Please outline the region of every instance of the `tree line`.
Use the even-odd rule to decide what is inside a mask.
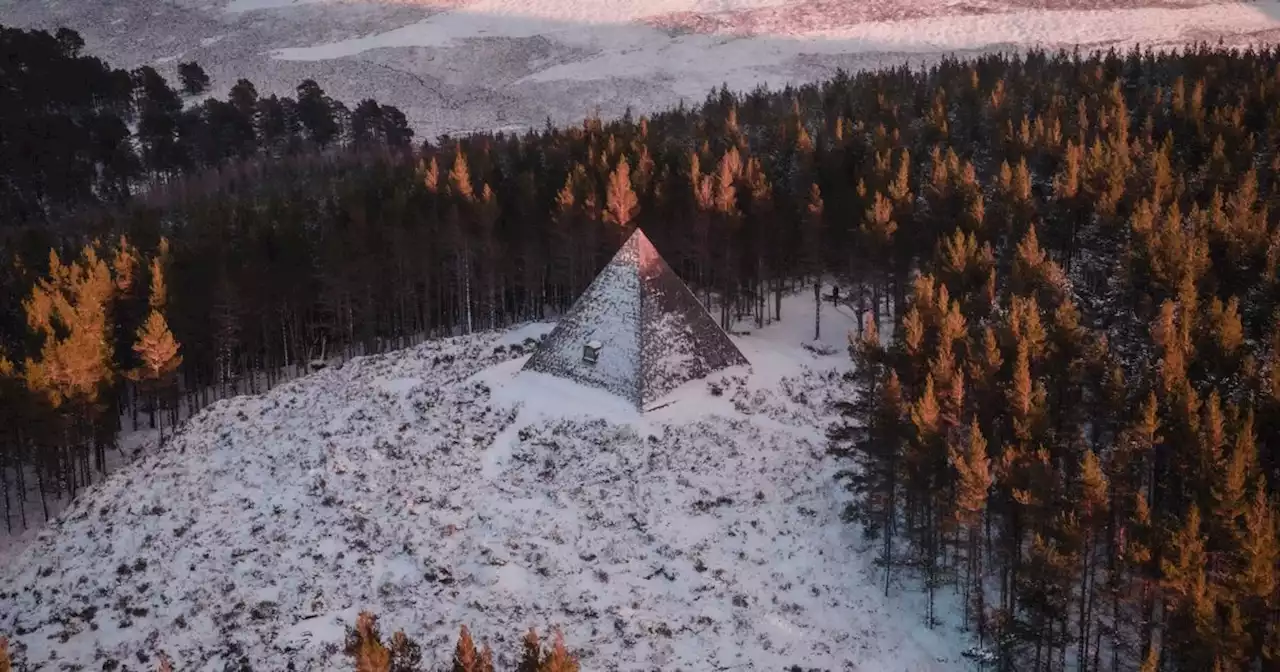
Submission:
[[[378,618],[371,612],[361,611],[354,626],[347,625],[342,653],[351,658],[357,672],[422,672],[428,668],[424,666],[421,646],[401,630],[396,631],[389,639],[382,635],[378,626]],[[530,628],[522,638],[519,653],[515,659],[515,672],[576,672],[580,669],[577,657],[570,653],[560,632],[556,631],[553,641],[548,645],[542,641],[534,628]],[[466,625],[460,627],[458,639],[449,663],[442,669],[446,672],[495,672],[493,650],[486,643],[478,648]],[[0,636],[0,672],[11,672],[17,664],[9,652],[6,639]],[[173,672],[174,668],[168,656],[160,651],[157,672]]]
[[[154,185],[202,169],[252,157],[277,157],[338,146],[379,144],[407,148],[413,133],[399,109],[363,99],[353,110],[327,96],[312,79],[297,86],[297,97],[260,96],[251,80],[237,80],[225,101],[206,94],[211,81],[197,62],[179,63],[180,89],[174,89],[153,67],[143,66],[131,71],[114,69],[100,59],[83,53],[84,41],[77,32],[62,27],[54,33],[0,27],[0,56],[6,65],[0,76],[6,95],[0,123],[0,229],[20,228],[35,224],[64,231],[62,221],[96,204],[118,204]]]
[[[866,328],[851,343],[860,395],[843,407],[848,419],[832,430],[832,450],[850,460],[851,516],[880,541],[886,591],[902,579],[920,579],[929,595],[951,586],[965,595],[966,621],[1002,670],[1242,670],[1274,664],[1280,642],[1274,497],[1280,453],[1279,233],[1280,53],[1274,49],[1231,50],[1201,46],[1180,51],[1032,52],[838,75],[828,82],[776,91],[714,92],[698,107],[561,129],[437,138],[406,151],[385,142],[279,155],[259,153],[169,175],[146,193],[59,219],[57,246],[66,258],[111,257],[136,244],[139,258],[164,260],[165,319],[182,351],[162,406],[192,412],[221,391],[253,389],[320,356],[381,351],[437,334],[467,332],[550,315],[568,306],[631,229],[638,225],[725,325],[780,320],[782,293],[825,276],[848,288],[842,299],[866,316]],[[18,317],[4,322],[3,345],[11,355],[8,394],[30,398],[30,371],[49,336]],[[40,423],[17,423],[29,432],[3,444],[8,465],[38,464],[69,439]],[[14,247],[20,260],[2,286],[18,303],[61,267]],[[118,376],[106,395],[125,410],[136,395],[134,382]],[[137,331],[117,324],[114,310],[115,352],[128,354]],[[141,286],[133,284],[133,316],[144,317]],[[79,252],[91,236],[114,241],[120,242]],[[45,469],[50,480],[66,485],[65,469]]]
[[[850,343],[859,395],[842,407],[846,420],[832,429],[833,450],[856,464],[843,477],[856,497],[848,512],[876,541],[886,594],[899,578],[916,578],[928,594],[926,621],[933,622],[936,591],[951,586],[963,596],[964,620],[987,650],[977,654],[1003,670],[1256,670],[1280,665],[1280,597],[1276,494],[1280,420],[1280,233],[1276,221],[1280,154],[1276,52],[1200,49],[1174,56],[1139,53],[1057,58],[1047,70],[1032,56],[1003,76],[986,80],[983,65],[919,94],[941,137],[917,171],[907,147],[883,154],[887,187],[869,187],[870,204],[859,226],[868,237],[886,245],[892,272],[909,288],[893,312],[891,337],[883,338],[873,313]]]
[[[131,414],[134,428],[144,405],[155,428],[157,411],[178,415],[168,400],[182,357],[165,317],[167,241],[161,235],[148,239],[146,257],[103,218],[139,197],[217,166],[250,160],[283,160],[294,156],[380,147],[402,152],[413,136],[400,110],[364,99],[351,111],[309,79],[297,87],[298,98],[260,97],[251,81],[236,81],[225,101],[206,95],[209,79],[197,62],[179,63],[180,91],[148,65],[126,72],[82,53],[84,42],[74,30],[26,31],[0,27],[0,87],[8,94],[0,113],[0,257],[0,418],[5,426],[0,443],[0,482],[7,528],[28,523],[27,493],[38,490],[43,516],[49,517],[48,498],[74,493],[104,471],[106,450],[115,443],[122,413]]]

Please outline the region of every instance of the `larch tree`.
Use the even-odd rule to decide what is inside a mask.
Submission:
[[[45,402],[61,423],[65,454],[59,466],[73,495],[79,485],[87,485],[90,479],[89,461],[90,445],[99,434],[98,424],[109,407],[106,395],[116,375],[110,327],[111,311],[117,288],[107,261],[100,258],[97,244],[86,246],[77,261],[65,265],[54,251],[50,252],[48,277],[39,280],[24,303],[28,326],[41,342],[38,359],[28,358],[23,367],[28,388]],[[41,478],[39,483],[43,499],[46,493],[45,479]]]
[[[859,231],[862,242],[866,249],[865,254],[871,258],[880,258],[893,252],[895,241],[895,235],[898,229],[893,201],[878,191],[874,193],[872,204],[865,212]],[[888,297],[888,281],[891,276],[891,269],[885,268],[880,279],[872,281],[872,305],[878,315],[881,310],[881,296]]]
[[[983,514],[986,508],[988,493],[993,484],[991,463],[987,450],[987,442],[975,417],[971,422],[967,438],[962,445],[949,445],[949,461],[956,472],[955,509],[958,521],[966,534],[966,548],[967,562],[964,589],[964,612],[967,625],[971,608],[976,621],[980,648],[983,644],[986,633],[984,588],[982,579],[984,575],[981,560],[982,545],[980,535]]]
[[[451,244],[455,251],[455,267],[457,284],[462,290],[458,299],[461,305],[459,312],[465,319],[466,334],[474,330],[475,324],[472,307],[472,270],[473,266],[471,238],[468,223],[473,217],[474,204],[476,199],[467,156],[459,143],[456,150],[448,178],[450,201],[448,213],[448,233],[452,239]]]
[[[460,627],[459,635],[452,660],[451,672],[482,672],[481,666],[481,656],[475,645],[468,628],[464,625]]]
[[[802,234],[807,262],[813,273],[815,305],[814,341],[819,340],[821,331],[821,293],[822,277],[821,270],[824,266],[824,252],[822,248],[824,213],[824,203],[819,186],[812,183],[809,192],[804,214]]]
[[[383,645],[377,626],[377,618],[371,612],[363,611],[359,614],[355,628],[348,626],[345,650],[346,654],[355,660],[356,672],[389,672],[391,664],[391,652]]]
[[[179,345],[172,333],[163,312],[167,303],[167,292],[162,252],[151,263],[151,290],[149,296],[150,311],[146,320],[137,330],[133,349],[139,359],[140,365],[128,374],[131,379],[139,383],[151,398],[154,425],[154,414],[162,399],[167,401],[171,395],[166,394],[176,384],[176,374],[183,361]],[[161,443],[164,437],[163,415],[159,426]]]
[[[1098,562],[1096,556],[1103,539],[1103,529],[1109,514],[1108,480],[1099,458],[1091,449],[1084,449],[1080,467],[1078,504],[1080,511],[1079,518],[1082,528],[1080,594],[1078,606],[1078,646],[1077,659],[1084,670],[1090,660],[1090,625],[1094,620],[1092,616],[1096,597],[1095,585]]]
[[[1162,587],[1168,592],[1172,614],[1167,621],[1167,635],[1170,647],[1176,651],[1179,659],[1188,662],[1196,661],[1200,669],[1211,669],[1215,657],[1213,641],[1204,639],[1206,635],[1212,636],[1212,623],[1215,598],[1207,574],[1208,562],[1199,507],[1192,503],[1186,515],[1184,525],[1177,531],[1170,543],[1169,557],[1160,561],[1163,575]]]
[[[618,233],[620,242],[625,239],[627,232],[627,227],[639,212],[639,202],[632,185],[630,164],[624,157],[619,159],[614,170],[609,176],[606,195],[605,221],[615,226]]]
[[[1274,648],[1277,635],[1274,614],[1280,603],[1276,573],[1277,564],[1280,560],[1280,533],[1277,529],[1276,507],[1268,497],[1265,481],[1259,477],[1252,500],[1243,517],[1239,542],[1234,550],[1233,572],[1229,586],[1238,606],[1247,621],[1243,627],[1248,631],[1250,643],[1240,658],[1244,661],[1263,660],[1273,664],[1280,659],[1280,651]]]

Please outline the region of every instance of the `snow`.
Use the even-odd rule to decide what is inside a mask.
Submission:
[[[231,0],[223,10],[228,13],[239,13],[271,9],[294,7],[301,5],[331,2],[335,0]]]
[[[36,487],[37,479],[33,473],[28,473],[26,480],[29,490],[22,504],[26,511],[26,524],[25,528],[16,495],[11,503],[12,511],[7,525],[0,520],[0,567],[7,567],[21,551],[46,531],[43,525],[43,507]],[[155,450],[159,439],[157,430],[137,428],[122,434],[117,449],[106,451],[104,465],[108,474],[125,464]],[[47,503],[51,516],[56,516],[68,505],[70,498],[48,496]],[[9,484],[15,484],[17,479],[11,470],[7,477]],[[120,426],[129,427],[132,422],[126,417],[122,417]],[[145,415],[139,419],[140,423],[146,423]],[[94,479],[100,478],[95,472]]]
[[[551,332],[556,324],[552,322],[532,322],[514,327],[501,335],[497,341],[497,345],[509,346],[518,344],[522,345],[531,340],[536,342]]]
[[[691,98],[723,83],[736,90],[748,90],[762,84],[778,89],[792,80],[784,65],[804,57],[893,53],[908,59],[917,55],[981,50],[995,46],[1040,46],[1075,45],[1093,46],[1169,45],[1221,33],[1244,33],[1280,28],[1280,22],[1251,6],[1216,6],[1185,9],[1153,8],[1103,11],[1021,12],[995,15],[952,16],[865,23],[808,32],[786,41],[770,35],[728,40],[718,35],[690,35],[669,39],[647,40],[638,45],[622,42],[617,48],[605,49],[592,58],[543,69],[525,78],[520,82],[587,81],[612,77],[651,78],[663,73],[680,72],[679,90]]]
[[[212,93],[223,97],[239,77],[251,78],[261,94],[292,95],[300,80],[314,78],[329,94],[350,104],[369,96],[402,109],[421,139],[475,130],[540,128],[548,117],[556,124],[571,124],[596,111],[608,119],[629,108],[640,115],[703,99],[710,88],[725,84],[738,90],[824,80],[838,67],[850,70],[936,61],[940,54],[968,55],[1030,47],[1176,46],[1201,41],[1238,45],[1280,42],[1280,0],[1239,3],[1220,0],[896,0],[866,3],[826,0],[62,0],[57,3],[0,3],[0,22],[21,27],[70,26],[84,32],[89,50],[124,68],[153,63],[166,75],[175,76],[177,60],[199,60],[212,79]]]
[[[349,670],[339,651],[343,629],[362,608],[378,612],[387,631],[401,627],[423,644],[429,665],[443,662],[462,623],[509,660],[524,629],[560,626],[587,669],[779,669],[790,666],[893,671],[963,670],[966,639],[951,623],[929,630],[913,591],[883,597],[858,532],[838,519],[847,495],[834,480],[841,465],[826,455],[824,433],[833,401],[848,398],[844,344],[851,317],[824,305],[823,338],[837,354],[821,356],[804,348],[814,321],[811,301],[801,295],[784,301],[783,321],[734,340],[753,363],[686,384],[668,395],[671,404],[641,415],[627,401],[559,378],[519,372],[528,352],[509,346],[545,329],[545,325],[426,343],[402,352],[358,359],[278,387],[265,395],[221,400],[189,421],[171,441],[94,486],[0,572],[0,626],[33,667],[103,666],[109,659],[150,668],[161,650],[174,659],[176,669],[215,670],[244,661],[256,669]]]
[[[387,32],[313,46],[279,49],[272,56],[285,60],[324,60],[351,57],[370,50],[419,47],[450,47],[474,39],[547,37],[594,53],[589,57],[547,67],[517,80],[516,84],[547,82],[674,77],[680,94],[694,98],[723,83],[741,91],[763,84],[778,87],[790,81],[786,72],[770,72],[802,57],[887,53],[909,55],[976,50],[992,46],[1129,45],[1139,42],[1149,45],[1180,44],[1216,34],[1247,34],[1280,27],[1279,3],[1212,5],[1193,7],[1142,7],[1105,10],[1015,11],[1004,13],[937,16],[841,25],[837,20],[825,27],[792,32],[785,24],[773,27],[779,31],[752,35],[697,34],[677,35],[638,20],[690,9],[687,0],[650,3],[633,0],[610,1],[602,11],[596,5],[551,0],[513,5],[507,0],[482,0]],[[741,8],[731,7],[720,10],[727,13]]]
[[[570,70],[578,77],[600,78],[633,75],[638,67],[646,71],[713,67],[720,69],[774,65],[802,53],[925,53],[975,49],[994,44],[1040,45],[1130,43],[1161,43],[1184,40],[1191,31],[1245,33],[1279,26],[1274,13],[1253,4],[1210,5],[1195,7],[1146,7],[1103,10],[1019,11],[1004,13],[930,17],[839,25],[793,32],[779,25],[780,32],[728,38],[720,34],[671,36],[668,32],[637,21],[688,9],[687,2],[646,3],[624,2],[582,4],[555,0],[511,5],[508,0],[482,0],[391,31],[320,45],[278,50],[275,57],[288,60],[319,60],[351,56],[368,50],[401,47],[443,47],[482,37],[527,37],[547,34],[567,43],[605,48],[605,55],[538,73],[541,80],[557,79]],[[746,61],[717,62],[711,59],[690,59],[691,54],[712,50],[731,54]],[[781,49],[777,43],[781,37],[804,38]]]

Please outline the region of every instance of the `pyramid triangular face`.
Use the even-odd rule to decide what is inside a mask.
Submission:
[[[637,228],[523,367],[610,391],[642,407],[685,383],[730,366],[747,364],[747,360],[657,252],[643,233]]]

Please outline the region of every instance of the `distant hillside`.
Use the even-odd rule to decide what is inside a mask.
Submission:
[[[872,2],[821,0],[642,0],[511,2],[504,0],[215,0],[64,0],[60,2],[0,2],[0,24],[52,29],[64,24],[85,34],[89,51],[127,69],[149,64],[168,76],[181,60],[205,63],[220,97],[242,76],[255,82],[263,95],[291,95],[297,82],[312,78],[339,100],[375,99],[402,109],[421,138],[478,130],[541,128],[548,116],[556,125],[573,124],[598,109],[603,118],[618,118],[629,107],[637,114],[652,114],[682,102],[699,102],[708,89],[725,84],[737,90],[816,82],[829,77],[836,68],[854,70],[935,61],[942,54],[970,55],[1012,47],[1127,48],[1135,44],[1165,46],[1224,40],[1229,45],[1280,42],[1280,0],[1239,3],[1216,0],[887,0]]]

